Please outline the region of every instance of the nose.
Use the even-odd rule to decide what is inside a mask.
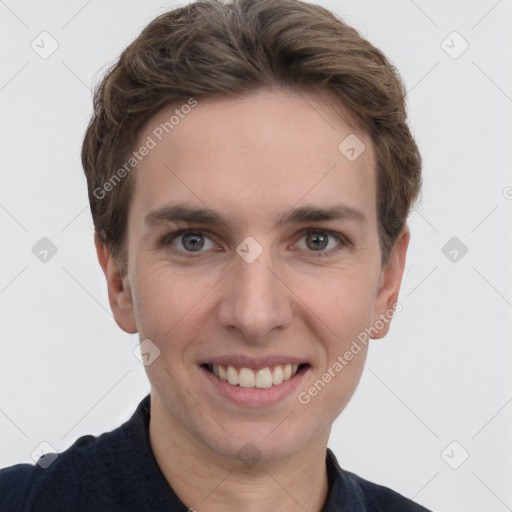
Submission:
[[[235,253],[234,266],[225,280],[218,311],[218,321],[225,328],[239,331],[243,334],[239,337],[248,345],[265,345],[277,333],[290,325],[293,315],[293,294],[288,287],[289,285],[275,268],[270,250],[265,248],[255,260],[250,263]]]

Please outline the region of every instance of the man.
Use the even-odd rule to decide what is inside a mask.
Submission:
[[[397,302],[410,234],[405,220],[420,188],[420,154],[406,124],[403,87],[393,67],[377,49],[324,8],[294,0],[236,0],[231,3],[201,0],[156,18],[124,52],[96,90],[93,115],[83,143],[82,160],[87,179],[98,259],[106,277],[111,309],[121,330],[138,334],[151,391],[128,422],[110,433],[80,438],[50,464],[19,464],[0,472],[0,510],[187,511],[422,511],[427,510],[395,492],[341,469],[327,445],[332,424],[352,397],[364,367],[369,339],[386,336]]]

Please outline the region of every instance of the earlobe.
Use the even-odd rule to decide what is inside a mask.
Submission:
[[[121,276],[117,265],[107,244],[100,239],[96,232],[94,238],[97,253],[98,261],[106,277],[109,301],[110,306],[117,324],[124,331],[132,334],[138,331],[135,320],[132,291],[128,276]]]
[[[391,251],[390,260],[388,265],[382,269],[379,281],[379,285],[376,298],[373,319],[373,323],[371,332],[376,334],[370,336],[374,339],[379,339],[387,335],[389,331],[390,323],[392,317],[397,303],[406,260],[406,254],[410,238],[410,231],[407,225],[405,225],[395,242]]]

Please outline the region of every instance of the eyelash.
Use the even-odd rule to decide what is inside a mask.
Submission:
[[[324,229],[309,228],[302,231],[299,240],[300,240],[305,236],[312,234],[321,234],[330,236],[336,239],[340,243],[336,247],[327,251],[307,251],[315,254],[315,257],[324,257],[331,256],[346,247],[352,246],[352,243],[342,234],[337,232]],[[200,234],[211,240],[207,235],[205,231],[198,229],[185,229],[169,233],[161,240],[161,245],[166,246],[170,246],[175,239],[186,234]],[[172,250],[187,258],[192,258],[199,257],[202,251],[193,252],[181,251],[172,248]]]

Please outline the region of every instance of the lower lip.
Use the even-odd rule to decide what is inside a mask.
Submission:
[[[201,372],[208,380],[218,394],[236,404],[251,407],[262,407],[274,404],[292,395],[297,395],[297,390],[302,383],[306,375],[311,368],[309,367],[296,374],[288,380],[278,385],[263,389],[257,388],[246,388],[232,385],[227,382],[220,379],[203,367],[200,367]]]

